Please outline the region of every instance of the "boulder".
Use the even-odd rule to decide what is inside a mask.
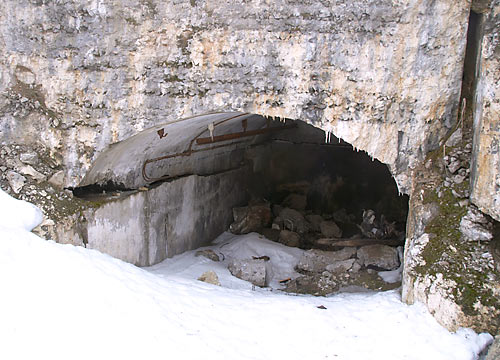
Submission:
[[[219,286],[221,286],[217,274],[213,271],[209,270],[211,271],[207,271],[201,275],[198,279],[200,281]]]
[[[281,230],[278,241],[283,244],[287,246],[294,247],[298,247],[300,244],[300,235],[292,231],[286,230]]]
[[[324,221],[323,217],[319,215],[315,214],[305,215],[306,220],[309,222],[311,230],[315,231],[316,232],[321,232],[320,223]]]
[[[283,229],[284,225],[283,220],[281,217],[278,216],[274,218],[272,225],[272,229],[279,230]]]
[[[364,265],[365,267],[372,266],[378,269],[389,270],[393,270],[398,268],[400,264],[398,252],[396,248],[385,245],[375,244],[377,245],[369,245],[361,247],[357,252],[357,256],[361,265]]]
[[[206,250],[200,250],[196,251],[195,255],[196,257],[201,256],[205,257],[211,260],[216,262],[220,261],[219,257],[213,250],[209,249],[204,249]]]
[[[58,171],[51,176],[48,181],[51,185],[58,189],[59,189],[63,188],[64,184],[64,171],[60,170],[61,171]]]
[[[335,274],[343,273],[351,269],[356,260],[356,259],[351,258],[346,260],[336,261],[326,266],[326,271]]]
[[[478,210],[472,207],[470,207],[466,215],[461,219],[460,226],[460,230],[466,239],[470,241],[488,241],[493,238],[492,229],[492,225],[484,215]]]
[[[324,221],[320,223],[320,229],[323,236],[329,238],[339,238],[342,236],[342,232],[335,222],[331,221]]]
[[[29,165],[26,165],[19,168],[19,172],[23,174],[31,177],[38,182],[41,182],[46,180],[46,176],[34,169],[33,167]]]
[[[26,182],[26,178],[23,176],[13,171],[9,171],[6,176],[8,182],[14,193],[18,194],[21,190]]]
[[[461,165],[461,161],[453,157],[450,161],[446,166],[450,173],[453,174],[457,172],[460,169]]]
[[[356,248],[352,247],[347,247],[341,250],[332,252],[333,251],[324,251],[315,249],[309,250],[303,253],[301,257],[297,266],[297,270],[308,272],[316,272],[320,273],[326,270],[327,266],[335,263],[339,261],[347,260],[356,254]]]
[[[303,215],[295,209],[288,208],[284,208],[279,215],[283,222],[283,228],[292,231],[302,234],[309,230],[309,226]]]
[[[297,210],[302,211],[306,208],[307,204],[307,197],[306,195],[298,194],[289,194],[283,201],[283,205],[290,208]]]
[[[463,136],[461,127],[458,127],[447,140],[445,144],[448,147],[453,147],[460,143],[462,140],[462,136]]]
[[[250,232],[257,231],[269,225],[271,220],[271,210],[269,204],[259,204],[250,206],[233,208],[233,212],[234,222],[230,226],[229,230],[235,234],[246,234]]]
[[[266,277],[267,273],[266,268],[266,263],[264,259],[255,259],[247,260],[233,259],[229,261],[228,268],[231,274],[236,277],[249,282],[257,286],[262,287],[266,286]]]
[[[279,229],[271,228],[264,228],[260,230],[260,234],[261,234],[266,238],[272,241],[279,241],[280,231]]]
[[[20,161],[26,164],[31,165],[36,165],[38,162],[38,155],[35,153],[22,153],[20,156]]]

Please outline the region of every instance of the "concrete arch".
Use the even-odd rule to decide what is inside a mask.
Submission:
[[[191,174],[202,175],[212,174],[237,168],[243,159],[245,148],[261,143],[277,132],[296,127],[293,121],[276,121],[254,114],[235,112],[205,114],[161,124],[145,130],[123,141],[112,145],[100,154],[79,185],[80,188],[97,186],[120,189],[137,189],[159,181],[163,181]]]
[[[364,154],[355,152],[351,145],[302,121],[285,119],[274,119],[247,113],[227,112],[206,114],[155,126],[111,146],[100,154],[80,184],[74,191],[75,195],[93,200],[98,199],[99,206],[86,212],[85,230],[87,247],[91,247],[140,266],[152,265],[175,255],[207,244],[228,228],[233,220],[233,208],[247,204],[252,199],[267,199],[273,203],[281,203],[279,185],[287,182],[310,183],[309,210],[316,212],[327,211],[332,212],[339,207],[358,213],[362,207],[375,209],[378,199],[397,194],[397,185],[391,177],[388,167]]]

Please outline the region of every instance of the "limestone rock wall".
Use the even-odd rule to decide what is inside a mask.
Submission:
[[[403,191],[408,191],[410,181],[407,170],[423,159],[425,155],[454,124],[458,105],[469,3],[452,0],[420,1],[413,0],[301,1],[248,1],[243,5],[230,1],[194,0],[186,1],[128,0],[4,0],[0,5],[0,140],[2,144],[27,144],[56,161],[52,169],[64,171],[64,185],[76,185],[98,153],[108,145],[155,124],[213,110],[237,110],[304,120],[333,133],[389,165]]]
[[[492,4],[491,9],[487,8],[484,17],[484,34],[480,59],[479,79],[476,97],[476,103],[474,123],[476,129],[475,138],[475,148],[472,168],[473,172],[471,200],[485,213],[500,221],[500,37],[499,33],[500,25],[500,0],[495,0]]]
[[[500,159],[498,151],[499,133],[500,98],[499,87],[500,44],[498,36],[500,27],[500,0],[490,1],[474,1],[473,7],[479,28],[483,35],[479,50],[475,72],[477,84],[474,94],[463,93],[463,98],[472,99],[461,114],[461,124],[442,148],[428,155],[426,162],[414,171],[410,202],[410,214],[408,218],[404,276],[403,281],[403,300],[409,303],[419,301],[425,304],[438,321],[449,329],[454,330],[464,326],[496,334],[500,326],[500,262],[495,250],[500,242],[498,230],[494,230],[496,222],[482,213],[486,213],[498,221],[500,213],[499,180],[500,172]]]

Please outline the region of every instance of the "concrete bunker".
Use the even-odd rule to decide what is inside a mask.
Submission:
[[[288,208],[301,214],[306,221],[307,230],[300,230],[300,241],[287,245],[310,249],[334,250],[371,244],[384,244],[396,247],[404,245],[406,220],[408,209],[408,197],[400,194],[387,166],[330,134],[301,121],[267,118],[259,115],[243,113],[214,113],[190,118],[153,127],[126,140],[112,145],[98,157],[78,187],[73,190],[75,195],[97,204],[93,212],[85,217],[85,246],[96,249],[140,266],[152,265],[174,255],[206,245],[229,228],[235,233],[258,232],[272,240],[281,242],[280,231],[298,232],[296,227],[301,225],[279,218],[280,211]],[[269,210],[269,218],[256,226],[244,229],[237,226],[237,210],[264,204]],[[320,228],[320,221],[333,222],[339,227],[339,231]]]

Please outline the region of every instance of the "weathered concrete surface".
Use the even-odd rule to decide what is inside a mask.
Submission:
[[[480,59],[479,81],[477,89],[474,119],[475,133],[475,148],[472,169],[473,176],[471,200],[482,210],[500,222],[500,39],[498,35],[500,27],[500,0],[494,0],[492,4],[492,8],[484,14],[484,34]]]
[[[165,124],[158,125],[143,131],[128,139],[112,145],[100,154],[78,186],[83,186],[112,183],[118,186],[130,189],[135,189],[159,181],[175,178],[189,174],[206,175],[238,168],[244,160],[244,150],[251,145],[255,145],[272,134],[272,131],[283,131],[286,126],[277,121],[272,127],[264,117],[250,114],[233,112],[202,115]],[[259,131],[266,131],[262,134],[250,135]]]
[[[82,245],[86,242],[86,247],[95,249],[139,266],[147,266],[158,263],[166,258],[207,244],[221,233],[226,230],[232,220],[231,208],[245,202],[244,181],[244,170],[236,170],[211,176],[188,176],[170,182],[166,182],[150,190],[137,192],[122,199],[105,203],[95,209],[90,209],[85,212],[86,221],[76,223],[72,229],[60,230],[61,242],[70,237],[72,243]]]
[[[2,143],[24,143],[51,153],[65,173],[65,186],[76,185],[88,169],[96,155],[108,145],[156,124],[214,110],[233,110],[305,120],[333,133],[391,166],[403,191],[407,191],[410,181],[407,170],[424,157],[456,121],[469,3],[452,0],[421,1],[411,0],[299,2],[280,1],[267,3],[255,1],[238,4],[228,1],[207,1],[79,0],[48,1],[8,0],[0,3],[0,136]]]

